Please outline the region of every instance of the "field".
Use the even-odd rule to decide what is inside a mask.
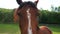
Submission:
[[[19,34],[20,33],[18,24],[0,24],[0,34]],[[52,30],[53,34],[60,34],[60,25],[48,25],[48,27]]]

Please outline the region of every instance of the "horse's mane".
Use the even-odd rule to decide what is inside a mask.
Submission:
[[[25,5],[29,5],[34,8],[36,8],[36,4],[30,1],[26,2],[24,2],[20,4],[19,8],[21,8]]]

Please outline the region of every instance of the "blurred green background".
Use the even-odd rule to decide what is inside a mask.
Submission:
[[[41,14],[37,17],[39,17],[38,21],[39,19],[39,26],[44,25],[48,26],[51,30],[52,30],[53,34],[60,34],[60,6],[58,7],[53,7],[52,5],[51,10],[52,11],[40,9],[39,12]],[[20,31],[18,23],[14,23],[13,18],[14,9],[10,9],[0,8],[0,34],[20,34],[21,31]]]

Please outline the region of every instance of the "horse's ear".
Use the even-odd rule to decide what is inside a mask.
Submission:
[[[40,1],[38,0],[34,2],[37,6],[37,3]]]
[[[22,0],[16,0],[19,5],[22,3]]]

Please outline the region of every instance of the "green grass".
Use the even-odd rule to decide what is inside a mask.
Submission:
[[[0,34],[18,34],[19,32],[19,28],[17,24],[0,24]]]
[[[18,24],[0,24],[0,34],[21,34],[18,32],[20,32]],[[46,25],[52,30],[53,34],[60,34],[60,25]]]
[[[60,34],[60,25],[51,25],[50,24],[49,29],[50,27],[53,33],[54,34]]]
[[[50,24],[48,25],[49,24],[45,25],[50,28],[52,30],[53,34],[60,34],[60,24]],[[43,25],[43,24],[42,23],[42,25]]]

